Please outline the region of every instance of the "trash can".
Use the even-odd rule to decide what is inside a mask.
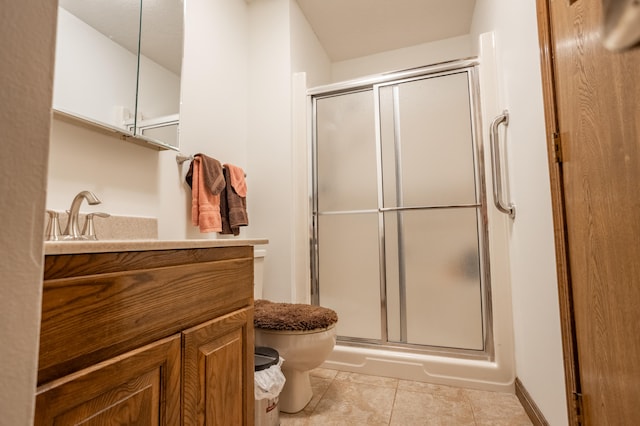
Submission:
[[[255,426],[277,426],[280,424],[279,419],[279,407],[278,403],[279,395],[283,388],[286,380],[281,370],[283,360],[275,349],[267,347],[256,347],[254,353],[254,376],[255,414],[254,416]]]

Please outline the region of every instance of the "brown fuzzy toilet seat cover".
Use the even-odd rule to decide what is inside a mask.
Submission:
[[[256,328],[275,330],[298,331],[308,331],[327,328],[336,323],[338,319],[337,313],[330,309],[318,306],[303,304],[278,303],[260,299],[255,301],[254,324]]]

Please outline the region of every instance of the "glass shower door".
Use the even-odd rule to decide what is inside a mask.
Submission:
[[[382,149],[383,201],[386,265],[386,280],[389,341],[412,344],[481,350],[484,346],[483,331],[479,234],[480,202],[472,127],[469,82],[467,71],[383,86],[379,87],[380,115],[380,136]]]
[[[373,85],[369,89],[316,97],[314,102],[315,160],[314,198],[315,288],[314,301],[339,312],[338,335],[342,340],[414,347],[448,348],[479,351],[485,349],[483,299],[484,262],[489,258],[484,253],[483,190],[473,127],[474,106],[471,95],[471,72],[466,70]]]
[[[316,152],[317,188],[317,236],[319,241],[317,274],[320,281],[318,298],[321,305],[334,309],[344,321],[338,321],[337,330],[339,336],[352,336],[365,339],[381,339],[381,312],[378,231],[379,225],[378,208],[377,161],[372,89],[318,99],[316,103],[316,124],[317,146]]]

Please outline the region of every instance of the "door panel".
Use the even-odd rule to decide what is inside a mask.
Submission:
[[[479,258],[476,211],[472,209],[447,209],[424,212],[411,211],[402,213],[405,230],[403,239],[406,265],[407,337],[408,343],[427,344],[435,346],[481,350],[483,345]]]
[[[319,215],[319,258],[320,262],[319,277],[321,282],[319,300],[321,305],[335,310],[340,318],[346,319],[337,323],[337,332],[339,336],[347,336],[371,339],[381,339],[379,258],[378,231],[378,213],[361,213],[359,214],[329,215]]]
[[[333,211],[347,211],[377,208],[377,182],[374,110],[372,90],[359,92],[319,99],[316,104],[317,124],[317,174],[322,177],[318,182],[318,208],[320,212]]]
[[[472,204],[476,202],[475,172],[472,137],[468,79],[468,73],[459,73],[417,80],[381,88],[381,112],[385,117],[382,121],[383,168],[385,199],[385,207],[408,207],[441,205]]]
[[[639,183],[640,179],[640,49],[615,54],[604,49],[599,36],[602,13],[601,0],[580,0],[573,2],[554,0],[549,2],[554,66],[558,124],[562,148],[562,181],[565,209],[568,259],[574,316],[578,363],[578,381],[583,398],[585,425],[624,425],[637,423],[637,404],[640,399],[640,342],[637,331],[640,320],[640,197]]]
[[[253,371],[254,357],[253,308],[245,308],[188,329],[183,332],[183,425],[223,426],[230,425],[252,425],[254,421],[254,376]]]
[[[338,324],[338,336],[343,339],[377,341],[383,344],[418,345],[480,351],[484,349],[483,273],[479,260],[488,261],[488,255],[480,256],[483,228],[487,221],[478,220],[484,210],[484,201],[480,199],[481,173],[476,160],[470,83],[476,81],[474,69],[462,68],[448,73],[430,74],[372,85],[371,89],[323,95],[315,99],[315,236],[317,240],[315,274],[319,286],[313,302],[336,310],[341,320]]]
[[[479,257],[477,213],[475,208],[459,208],[395,212],[385,212],[385,232],[387,245],[387,267],[389,271],[401,270],[405,285],[406,313],[406,342],[412,344],[430,345],[444,347],[483,350],[481,286]],[[397,285],[387,284],[388,304],[392,307]],[[395,255],[398,240],[403,255]],[[390,332],[390,340],[400,334]],[[402,230],[400,239],[397,234],[398,227]]]

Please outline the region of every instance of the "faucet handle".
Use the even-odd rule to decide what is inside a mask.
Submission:
[[[45,237],[46,241],[58,241],[60,238],[59,213],[55,211],[51,210],[45,210],[49,215],[49,219],[47,225],[45,233]]]
[[[70,221],[71,223],[70,216],[70,210],[66,209],[68,210],[65,210],[66,216],[66,225],[63,234],[64,236],[69,235],[70,227]]]
[[[86,215],[84,226],[82,231],[82,235],[83,239],[90,240],[97,240],[97,236],[96,236],[94,224],[93,219],[95,215],[102,218],[106,218],[110,216],[110,214],[101,212],[94,212]]]

